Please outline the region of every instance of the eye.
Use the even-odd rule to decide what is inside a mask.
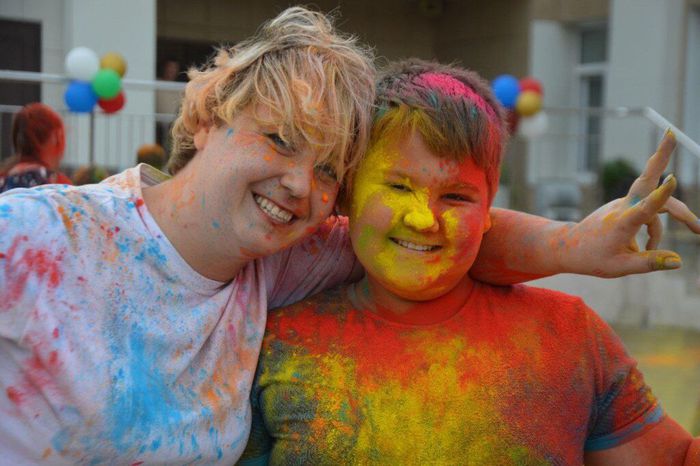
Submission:
[[[389,185],[388,186],[394,190],[405,192],[409,192],[411,191],[410,187],[400,183],[389,183]]]
[[[331,165],[326,163],[326,164],[317,165],[314,169],[317,176],[322,182],[329,183],[338,183],[338,178],[335,169]]]
[[[446,199],[451,201],[464,202],[474,202],[474,199],[470,196],[462,194],[456,193],[449,193],[442,196]]]
[[[292,149],[289,143],[284,140],[278,133],[268,133],[264,135],[280,150],[284,152],[290,152]]]

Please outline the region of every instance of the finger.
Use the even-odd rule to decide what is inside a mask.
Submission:
[[[622,218],[622,227],[636,232],[643,224],[649,223],[659,210],[663,208],[670,197],[676,186],[676,180],[673,175],[669,175],[659,187],[654,190],[640,202],[633,205],[627,209]]]
[[[682,267],[682,261],[679,255],[672,251],[664,250],[654,250],[630,254],[628,253],[615,258],[616,262],[616,267],[610,271],[609,277],[617,277],[634,274],[646,273],[651,271],[672,270]]]
[[[661,177],[668,164],[671,154],[675,148],[676,142],[674,133],[669,128],[666,132],[656,151],[648,160],[643,172],[635,181],[629,190],[628,197],[638,199],[645,196],[657,187],[659,178]]]
[[[700,221],[696,215],[689,209],[685,203],[671,196],[666,202],[662,210],[667,212],[676,220],[686,224],[690,230],[697,234],[700,234]]]
[[[658,215],[654,215],[649,223],[647,223],[647,233],[649,237],[647,241],[645,249],[648,251],[653,250],[657,248],[661,240],[663,232],[663,228],[662,223]]]

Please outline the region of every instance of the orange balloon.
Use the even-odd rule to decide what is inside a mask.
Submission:
[[[515,108],[518,114],[524,117],[526,117],[534,115],[540,111],[542,107],[542,97],[536,91],[525,91],[520,93],[517,99]]]
[[[125,74],[127,69],[127,65],[125,60],[119,53],[113,52],[108,52],[101,57],[100,64],[100,68],[112,69],[114,71],[122,78]]]

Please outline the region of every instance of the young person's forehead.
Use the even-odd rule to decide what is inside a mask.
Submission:
[[[419,131],[413,130],[401,135],[389,134],[378,139],[368,153],[366,161],[370,165],[368,170],[364,171],[365,175],[375,174],[387,177],[406,178],[419,178],[426,177],[437,181],[440,186],[473,190],[481,190],[486,189],[485,182],[486,174],[485,170],[478,166],[473,158],[466,154],[459,158],[437,154],[428,147]]]

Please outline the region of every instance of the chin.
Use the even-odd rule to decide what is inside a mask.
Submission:
[[[406,300],[420,302],[428,301],[436,299],[448,293],[454,286],[446,286],[433,283],[427,285],[423,283],[419,284],[412,284],[416,286],[410,286],[410,283],[404,283],[399,286],[393,284],[386,284],[386,288],[399,297]]]

